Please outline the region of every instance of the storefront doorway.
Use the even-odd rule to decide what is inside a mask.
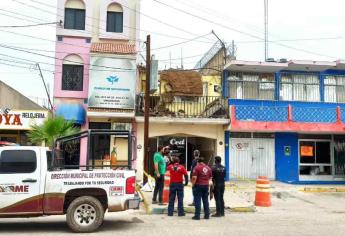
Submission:
[[[149,160],[150,172],[152,172],[153,165],[152,158],[153,154],[157,151],[157,146],[165,146],[163,147],[170,146],[171,155],[179,156],[180,160],[180,163],[186,167],[189,172],[193,158],[193,154],[194,150],[198,149],[202,157],[204,157],[206,163],[212,165],[214,161],[213,158],[216,153],[216,140],[208,138],[201,137],[183,136],[180,135],[176,136],[172,135],[170,136],[162,136],[150,138],[149,142],[150,146],[150,158]]]
[[[234,133],[230,135],[234,138],[230,138],[230,178],[236,179],[240,179],[244,178],[253,179],[257,178],[257,176],[265,176],[271,179],[275,179],[275,147],[274,134],[270,134],[248,133]]]

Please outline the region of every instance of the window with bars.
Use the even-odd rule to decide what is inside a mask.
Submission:
[[[274,74],[264,73],[253,73],[237,72],[231,74],[228,79],[229,83],[229,97],[237,99],[255,99],[270,100],[274,100],[275,83]]]
[[[123,31],[123,12],[112,12],[108,11],[107,14],[107,32],[111,32],[122,33]]]
[[[82,91],[83,89],[83,74],[84,66],[82,65],[75,65],[63,64],[62,81],[62,90],[75,91]]]
[[[320,83],[318,75],[314,74],[282,74],[280,86],[280,99],[288,101],[320,101]]]
[[[325,102],[335,102],[344,103],[345,101],[345,76],[326,76],[324,82],[324,88]]]
[[[85,30],[85,11],[84,9],[66,8],[65,8],[64,27],[66,29],[72,29],[81,30]]]

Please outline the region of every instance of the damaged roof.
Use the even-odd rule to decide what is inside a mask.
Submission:
[[[168,70],[160,72],[160,78],[161,80],[165,80],[170,87],[171,91],[168,91],[174,95],[181,96],[202,96],[203,94],[203,89],[201,75],[199,72],[193,71],[185,71],[171,70]]]

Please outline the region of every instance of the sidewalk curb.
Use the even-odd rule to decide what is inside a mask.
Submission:
[[[336,192],[345,192],[345,187],[328,187],[330,188],[324,187],[315,187],[317,188],[309,187],[306,187],[298,189],[300,192],[313,193],[319,193]]]
[[[255,206],[250,206],[246,207],[227,207],[224,209],[231,211],[229,212],[244,213],[252,213],[256,212],[256,210]],[[167,207],[154,207],[150,213],[151,214],[167,214]],[[193,207],[185,207],[185,213],[194,213],[195,208]],[[213,213],[217,210],[216,209],[215,207],[211,207],[210,210],[211,213]],[[175,210],[176,212],[176,209]]]

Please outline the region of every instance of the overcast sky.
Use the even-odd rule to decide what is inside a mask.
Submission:
[[[180,56],[184,57],[183,62],[185,68],[191,68],[213,44],[217,39],[209,33],[214,30],[221,39],[230,43],[233,39],[237,47],[237,59],[244,60],[264,60],[263,30],[264,26],[264,0],[156,0],[141,0],[141,29],[151,31],[152,49],[162,47],[164,48],[152,51],[160,61],[160,68],[170,67],[170,58],[172,58],[171,66],[175,68],[181,65]],[[345,57],[345,32],[344,17],[345,2],[341,0],[330,0],[326,1],[316,0],[269,0],[269,41],[269,57],[277,58],[319,60],[334,61]],[[27,96],[45,98],[44,88],[37,71],[27,63],[40,62],[44,76],[52,91],[53,81],[54,59],[49,58],[4,48],[8,46],[23,47],[23,50],[36,49],[35,53],[43,54],[54,57],[55,25],[24,28],[5,28],[1,26],[34,24],[40,22],[55,22],[56,0],[0,0],[0,6],[0,79]],[[172,47],[164,47],[172,44],[176,44],[195,38],[195,40]],[[141,31],[141,39],[145,40],[147,32]],[[182,10],[177,10],[157,2],[159,1]],[[159,23],[156,19],[168,24]],[[151,15],[151,19],[144,15]],[[196,38],[203,35],[208,36]],[[41,2],[47,5],[38,4]],[[23,35],[33,36],[32,38]]]

